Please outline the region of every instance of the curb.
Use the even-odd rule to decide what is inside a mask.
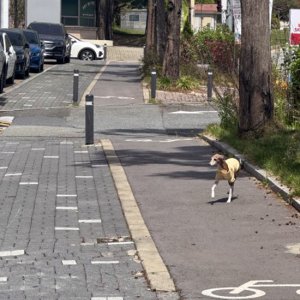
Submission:
[[[144,221],[137,203],[132,191],[125,172],[110,140],[108,139],[101,139],[100,141],[113,178],[118,195],[120,200],[124,215],[128,225],[130,232],[146,274],[145,274],[152,290],[159,292],[169,293],[172,297],[176,296],[176,288],[173,280],[163,260],[160,255],[148,229]]]
[[[221,151],[227,155],[230,155],[242,161],[244,166],[244,169],[253,176],[260,181],[267,182],[270,189],[276,193],[280,194],[285,201],[289,204],[293,206],[294,208],[300,212],[300,199],[295,198],[290,195],[290,189],[284,185],[278,180],[274,176],[270,175],[267,171],[256,166],[246,161],[245,157],[237,152],[234,148],[231,147],[226,144],[206,135],[198,135],[206,142],[215,148]]]

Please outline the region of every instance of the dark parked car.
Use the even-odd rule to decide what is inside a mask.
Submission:
[[[31,53],[30,62],[30,69],[39,72],[43,71],[44,67],[44,46],[42,42],[41,42],[38,34],[36,31],[27,29],[29,30],[23,30],[23,32],[30,46]]]
[[[57,23],[33,22],[28,26],[28,29],[34,30],[38,32],[40,39],[43,43],[45,48],[45,52],[44,57],[51,59],[56,59],[58,63],[64,63],[70,61],[71,49],[72,44],[63,24]]]
[[[27,77],[29,75],[30,55],[30,49],[29,44],[26,39],[21,29],[6,29],[0,28],[0,32],[5,32],[8,36],[11,43],[12,44],[17,56],[16,69],[16,74],[21,76],[23,78]]]
[[[6,79],[5,70],[6,59],[4,51],[1,44],[0,45],[0,94],[1,92],[2,94]]]

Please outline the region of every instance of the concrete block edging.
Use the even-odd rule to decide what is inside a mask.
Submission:
[[[207,135],[201,134],[200,137],[206,142],[215,148],[224,153],[239,159],[243,162],[244,169],[253,176],[260,181],[266,182],[272,191],[281,195],[282,198],[289,204],[293,206],[296,210],[300,212],[300,199],[295,197],[291,197],[289,188],[284,185],[273,176],[269,174],[266,170],[260,168],[246,161],[245,157],[237,152],[235,149],[222,142],[219,141],[214,138]]]

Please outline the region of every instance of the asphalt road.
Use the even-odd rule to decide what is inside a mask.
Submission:
[[[169,106],[147,105],[143,104],[143,95],[137,63],[112,62],[104,69],[100,63],[102,74],[92,90],[95,103],[95,139],[109,138],[112,142],[125,171],[148,228],[175,282],[181,298],[186,300],[207,299],[254,299],[255,297],[268,300],[299,300],[300,280],[299,255],[300,241],[299,226],[299,214],[248,174],[242,171],[236,184],[235,195],[231,204],[226,204],[227,192],[227,184],[220,184],[216,191],[216,199],[210,199],[210,192],[215,170],[208,165],[213,149],[195,135],[209,123],[218,121],[217,114],[210,105],[202,104],[195,106],[173,105]],[[84,139],[84,107],[70,108],[65,105],[60,109],[41,109],[37,118],[34,108],[16,112],[15,131],[6,131],[4,137],[24,136],[74,136]],[[241,287],[236,291],[241,294],[229,294],[227,287]],[[214,291],[210,289],[225,287],[220,291]],[[253,285],[257,287],[260,291],[253,289]]]

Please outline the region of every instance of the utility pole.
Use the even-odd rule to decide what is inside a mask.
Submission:
[[[0,27],[3,28],[8,28],[9,26],[9,0],[1,0],[0,3],[0,13],[1,11],[0,18]]]

